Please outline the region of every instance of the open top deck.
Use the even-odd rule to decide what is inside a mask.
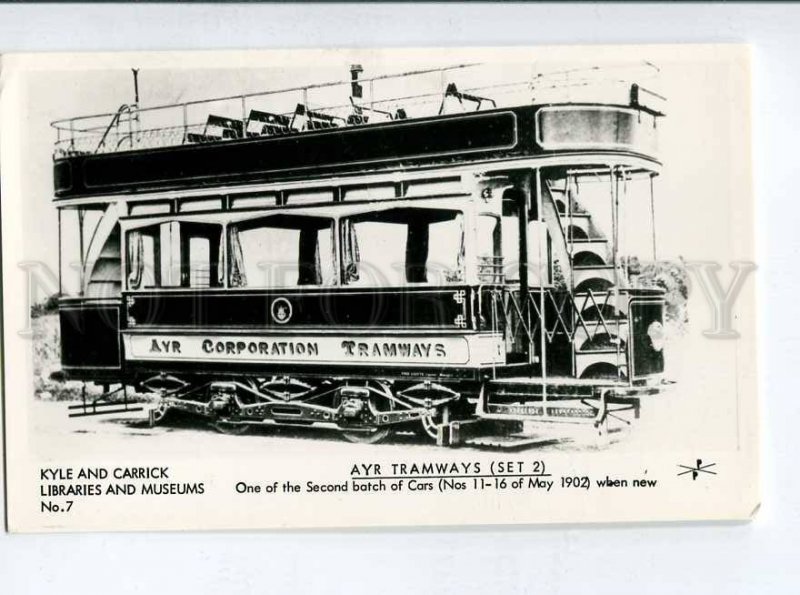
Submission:
[[[614,70],[591,68],[545,73],[527,72],[525,78],[518,77],[527,67],[499,68],[495,65],[466,65],[362,79],[358,65],[351,68],[351,80],[147,108],[134,104],[121,106],[117,112],[62,120],[52,123],[58,134],[54,155],[54,181],[57,200],[226,184],[252,184],[342,174],[486,161],[499,161],[560,152],[620,152],[657,160],[655,121],[662,113],[663,98],[637,82],[651,79],[658,70],[646,63],[640,67]],[[408,94],[409,87],[421,89],[420,93]]]

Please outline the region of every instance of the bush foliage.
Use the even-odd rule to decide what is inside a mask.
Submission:
[[[31,317],[36,318],[50,314],[55,314],[58,310],[58,306],[59,294],[54,294],[31,306]]]
[[[689,282],[689,276],[684,261],[681,259],[677,261],[659,261],[643,264],[631,264],[632,273],[636,265],[639,271],[635,285],[642,288],[653,287],[662,288],[665,292],[665,299],[666,303],[665,316],[666,321],[682,331],[688,323],[688,316],[687,301],[690,287]]]

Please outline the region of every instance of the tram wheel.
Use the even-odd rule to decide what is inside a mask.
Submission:
[[[421,432],[420,432],[434,440],[438,440],[439,428],[443,420],[442,411],[438,411],[433,415],[427,416],[420,418],[421,426]]]
[[[372,444],[377,444],[383,442],[391,433],[391,429],[384,427],[382,428],[375,428],[369,431],[356,432],[350,431],[343,431],[342,434],[346,440],[353,443]]]
[[[388,438],[392,432],[392,428],[387,426],[369,426],[357,431],[342,430],[342,434],[346,440],[353,443],[370,444],[377,444],[382,442]],[[368,406],[372,409],[373,413],[380,413],[394,410],[394,402],[391,398],[381,399],[377,394],[372,394],[368,400]],[[376,383],[380,391],[384,392],[387,396],[391,396],[391,390],[386,383],[378,381]]]
[[[228,435],[242,435],[248,432],[252,428],[252,424],[243,424],[233,423],[219,420],[210,423],[210,426],[220,433]]]
[[[170,412],[169,406],[168,408],[165,403],[161,402],[155,407],[151,411],[150,421],[154,425],[162,423],[168,416]]]
[[[439,437],[439,428],[443,425],[447,424],[450,420],[450,406],[447,403],[434,411],[433,415],[425,416],[420,419],[422,432],[435,441],[437,441]]]

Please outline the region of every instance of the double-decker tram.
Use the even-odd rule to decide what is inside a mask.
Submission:
[[[662,382],[664,291],[640,280],[641,261],[655,256],[654,189],[660,169],[655,142],[664,99],[618,74],[604,80],[595,69],[542,74],[519,81],[500,80],[491,66],[471,65],[368,79],[356,65],[349,81],[154,108],[125,105],[117,113],[59,121],[54,168],[55,203],[59,210],[62,270],[79,261],[80,278],[60,299],[62,366],[66,378],[103,385],[105,391],[98,401],[81,405],[81,414],[117,409],[128,390],[157,393],[160,403],[149,415],[155,424],[170,410],[190,412],[233,434],[262,423],[331,428],[354,442],[378,442],[397,429],[415,429],[445,444],[456,444],[485,420],[510,430],[525,421],[586,423],[602,432],[610,421],[638,417],[642,396],[657,393]],[[378,94],[381,84],[400,92],[400,99]],[[407,92],[415,79],[424,83],[418,95]]]

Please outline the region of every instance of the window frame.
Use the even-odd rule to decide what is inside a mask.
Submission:
[[[464,285],[468,283],[469,275],[468,259],[469,245],[467,234],[469,223],[468,209],[449,204],[445,205],[432,205],[420,204],[420,199],[416,199],[412,202],[406,201],[392,203],[388,201],[378,209],[360,210],[343,214],[337,217],[338,228],[337,241],[339,245],[340,262],[339,267],[342,287],[365,289],[393,289],[407,287],[435,287]],[[363,220],[369,221],[370,217],[378,217],[382,214],[387,214],[392,211],[406,211],[404,210],[435,211],[453,213],[453,221],[460,219],[461,236],[459,249],[461,262],[460,267],[460,280],[450,282],[414,281],[408,281],[408,263],[404,260],[403,282],[395,284],[369,285],[363,285],[348,283],[346,279],[347,275],[346,269],[349,263],[344,262],[346,253],[344,237],[346,222],[350,220]],[[425,262],[427,274],[427,265],[431,252]],[[428,228],[434,222],[428,221]],[[407,221],[404,226],[409,227]],[[443,222],[451,219],[442,219]]]
[[[260,213],[255,217],[240,218],[228,221],[225,227],[225,244],[226,250],[224,278],[226,288],[237,290],[257,290],[261,291],[286,290],[295,290],[309,288],[327,288],[338,287],[342,285],[342,272],[339,264],[338,225],[338,218],[329,214],[310,214],[305,211],[300,213],[289,210],[282,210],[274,212]],[[234,250],[232,244],[232,234],[234,229],[239,230],[243,227],[245,231],[261,227],[268,228],[258,224],[263,221],[276,218],[287,219],[314,219],[329,222],[332,252],[331,259],[331,265],[334,271],[333,283],[307,284],[300,284],[264,287],[254,286],[234,286],[232,282]],[[326,226],[322,225],[312,229],[319,231],[326,229]],[[298,249],[298,275],[300,271],[299,247]],[[282,229],[301,229],[286,226]],[[272,226],[273,229],[281,229],[281,227]],[[320,265],[322,257],[320,253]]]
[[[454,212],[455,217],[461,216],[462,255],[460,280],[442,282],[443,276],[438,276],[438,282],[413,282],[400,285],[380,285],[360,286],[366,290],[436,287],[453,287],[475,284],[474,247],[472,236],[475,223],[476,204],[470,197],[417,197],[413,199],[387,200],[377,204],[339,202],[334,204],[306,207],[235,210],[207,213],[162,213],[143,216],[126,215],[119,218],[121,234],[122,293],[214,292],[231,290],[242,291],[295,291],[346,288],[357,289],[359,286],[344,284],[343,251],[341,236],[344,220],[396,209],[412,209]],[[329,223],[332,233],[332,250],[333,284],[321,285],[294,285],[283,287],[233,287],[230,283],[230,228],[251,225],[255,227],[260,222],[274,217],[298,217],[324,220]],[[218,286],[206,287],[164,286],[132,288],[129,281],[131,259],[128,247],[131,232],[157,228],[165,223],[190,224],[203,224],[220,226],[223,239],[219,255],[222,272],[222,283]]]
[[[224,273],[224,260],[227,249],[223,239],[226,234],[226,223],[220,220],[205,218],[186,218],[173,215],[147,219],[138,219],[133,223],[124,219],[120,220],[123,237],[120,253],[123,258],[123,292],[164,292],[187,291],[204,291],[225,289],[227,285],[225,276],[220,277],[220,272]],[[153,236],[157,247],[154,260],[158,259],[158,267],[154,267],[154,277],[157,281],[157,285],[150,287],[132,287],[130,282],[131,262],[130,238],[132,233],[145,231],[151,229],[156,230],[154,234],[146,234]],[[177,224],[179,232],[179,284],[163,286],[163,272],[159,256],[163,250],[160,237],[162,225]],[[184,246],[188,249],[192,237],[205,237],[209,239],[209,285],[204,287],[191,287],[191,269],[184,270],[184,262],[190,263],[189,256],[184,254]],[[216,242],[217,258],[216,267],[211,262],[215,249],[210,234],[188,234],[184,243],[183,226],[191,228],[205,226],[211,228],[215,226],[219,228],[219,236]],[[212,283],[213,278],[219,279],[216,284]],[[223,271],[218,268],[223,266]]]

